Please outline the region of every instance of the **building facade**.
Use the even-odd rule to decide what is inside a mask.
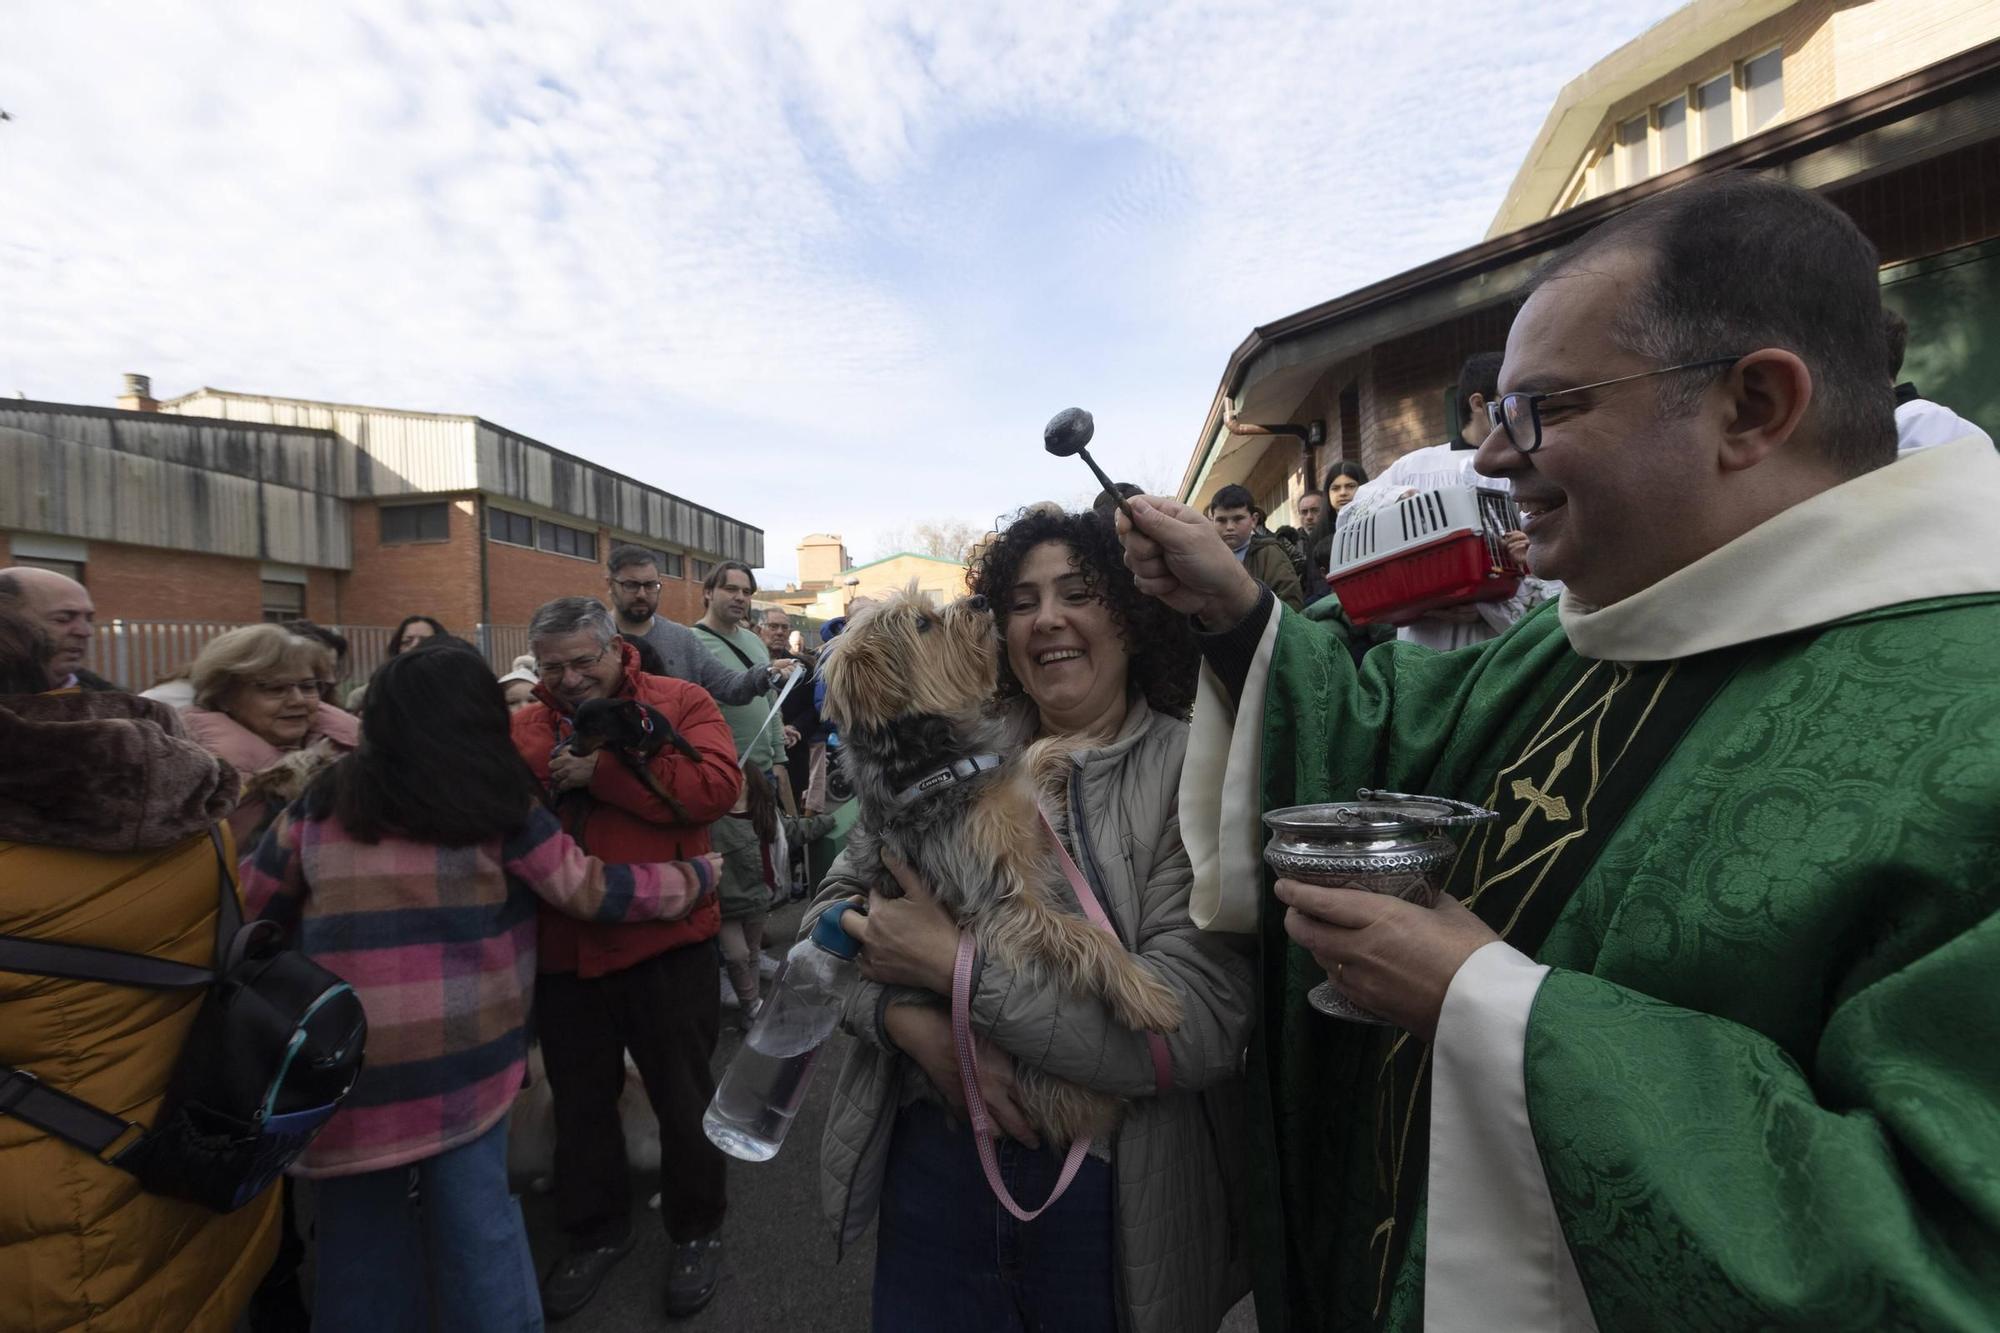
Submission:
[[[1819,191],[1852,216],[1881,252],[1883,300],[1911,323],[1904,379],[1991,430],[2000,423],[2000,201],[2000,5],[1978,0],[1696,0],[1596,64],[1563,89],[1482,243],[1253,331],[1232,355],[1184,474],[1179,495],[1199,505],[1224,484],[1244,483],[1278,524],[1291,520],[1295,498],[1338,459],[1356,459],[1373,473],[1410,450],[1456,432],[1453,384],[1466,356],[1502,349],[1519,291],[1543,261],[1594,224],[1650,195],[1712,171],[1753,170]],[[1243,434],[1231,429],[1234,424],[1318,427],[1322,442],[1309,447],[1301,434]]]
[[[801,583],[781,591],[766,592],[762,600],[783,606],[794,615],[818,624],[847,614],[854,602],[884,596],[913,585],[941,605],[965,595],[968,570],[966,563],[903,551],[856,567],[848,557],[838,535],[816,534],[804,538],[798,549]]]
[[[431,615],[502,662],[525,649],[525,626],[535,607],[559,595],[602,595],[610,546],[631,541],[659,553],[663,614],[685,621],[701,615],[700,579],[722,558],[762,564],[764,534],[755,527],[477,418],[206,390],[156,402],[144,376],[130,376],[118,409],[0,400],[0,564],[36,564],[68,574],[89,587],[105,632],[95,667],[129,686],[186,646],[188,635],[148,631],[146,651],[118,656],[123,627],[185,621],[211,627],[303,616],[326,624],[381,629],[411,614]]]

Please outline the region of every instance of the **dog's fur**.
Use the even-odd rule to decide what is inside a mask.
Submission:
[[[287,752],[279,762],[247,778],[244,783],[243,802],[262,801],[274,810],[285,808],[298,799],[321,771],[338,761],[343,751],[323,736],[302,749]]]
[[[586,756],[606,748],[684,824],[691,822],[684,807],[662,786],[650,769],[649,761],[669,744],[686,757],[698,762],[701,756],[659,711],[636,699],[592,699],[576,707],[569,747],[575,755]]]
[[[991,615],[980,605],[961,601],[939,611],[913,586],[884,600],[863,604],[821,660],[828,714],[839,727],[861,811],[848,845],[859,865],[872,866],[885,851],[907,862],[986,953],[1014,969],[1051,980],[1074,994],[1103,999],[1119,1022],[1136,1031],[1173,1032],[1182,1020],[1178,995],[1129,953],[1116,938],[1065,905],[1067,885],[1055,849],[1039,824],[1038,808],[1061,828],[1062,793],[1071,756],[1084,742],[1065,737],[1040,740],[1008,756],[1008,725],[992,708],[1001,648]],[[1102,1135],[1116,1125],[1121,1099],[1069,1083],[1027,1066],[1016,1066],[1017,1100],[1038,1131],[1060,1142]],[[895,805],[894,795],[954,759],[983,753],[1007,755],[1002,767],[929,791],[905,806]],[[894,892],[886,872],[879,883]]]

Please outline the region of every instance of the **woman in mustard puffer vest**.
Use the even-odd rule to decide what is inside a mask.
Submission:
[[[212,964],[219,867],[207,830],[233,806],[238,777],[230,766],[184,738],[173,708],[128,694],[68,692],[0,697],[0,933],[138,952],[201,966]],[[21,1333],[90,1329],[95,1333],[228,1333],[276,1252],[279,1190],[227,1215],[142,1191],[134,1177],[13,1116],[0,1116],[0,1329]],[[200,990],[154,991],[0,971],[0,1063],[29,1070],[48,1084],[139,1124],[151,1124],[201,997]]]

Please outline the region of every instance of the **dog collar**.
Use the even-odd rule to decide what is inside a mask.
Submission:
[[[999,767],[1003,761],[1001,756],[993,754],[980,754],[954,760],[946,766],[930,773],[894,795],[891,799],[896,806],[906,805],[941,788]]]

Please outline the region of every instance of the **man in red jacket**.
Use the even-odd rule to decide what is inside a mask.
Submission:
[[[711,1064],[720,1026],[716,960],[709,942],[719,931],[719,908],[712,898],[679,923],[592,925],[543,910],[540,918],[536,1018],[554,1104],[556,1213],[570,1247],[542,1279],[545,1316],[562,1319],[587,1305],[609,1269],[633,1247],[629,1176],[617,1106],[629,1050],[660,1122],[663,1219],[675,1252],[664,1292],[669,1316],[691,1315],[712,1299],[720,1272],[726,1158],[707,1140],[700,1123],[714,1089]],[[530,637],[540,679],[534,703],[513,715],[514,745],[555,796],[566,826],[590,853],[611,862],[652,862],[693,858],[709,850],[707,826],[733,806],[741,780],[731,730],[710,695],[692,683],[640,673],[634,648],[618,637],[609,611],[592,599],[569,596],[544,605],[531,620]],[[565,746],[575,708],[595,698],[634,698],[657,709],[700,756],[694,760],[667,745],[646,765],[684,813],[676,812],[611,753],[575,756]]]

